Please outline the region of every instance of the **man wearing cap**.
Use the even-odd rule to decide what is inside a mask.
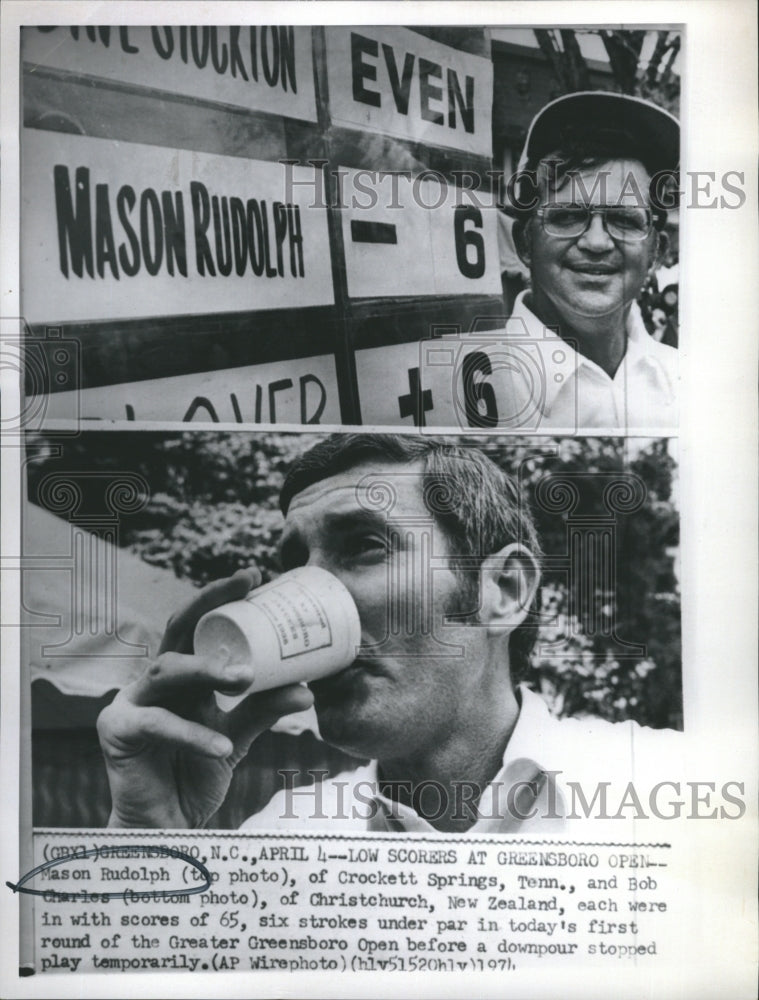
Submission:
[[[636,300],[666,246],[666,212],[661,200],[665,180],[675,177],[679,161],[679,124],[669,113],[642,99],[605,92],[580,92],[563,97],[542,108],[530,126],[512,193],[515,247],[530,271],[530,288],[517,297],[506,332],[515,339],[514,392],[521,423],[536,428],[576,430],[599,428],[668,432],[677,427],[677,351],[654,340],[646,331]]]

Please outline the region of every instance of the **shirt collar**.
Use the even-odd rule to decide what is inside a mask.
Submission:
[[[507,334],[517,337],[526,335],[534,347],[539,351],[545,373],[543,412],[549,416],[559,394],[579,372],[582,368],[598,379],[609,383],[613,381],[597,364],[578,352],[571,344],[560,337],[557,328],[546,326],[526,304],[527,291],[522,291],[518,295],[510,318],[507,322]],[[625,355],[615,375],[615,380],[622,380],[637,366],[648,366],[666,378],[659,351],[660,345],[648,334],[637,302],[633,301],[626,322],[626,348]]]
[[[504,753],[501,768],[483,792],[478,809],[480,817],[469,832],[476,828],[478,832],[504,832],[521,827],[519,819],[505,815],[508,790],[518,783],[524,783],[525,791],[532,782],[541,796],[547,794],[552,818],[558,821],[562,806],[562,794],[552,775],[561,772],[566,746],[561,741],[559,720],[552,716],[543,698],[523,685],[519,687],[520,710],[517,721]],[[375,828],[409,832],[435,831],[433,827],[412,808],[389,799],[379,792],[379,771],[377,761],[372,761],[362,773],[362,777],[373,783],[376,790],[374,797],[378,807]],[[518,804],[519,812],[527,813],[530,809]],[[549,789],[543,771],[548,773]]]

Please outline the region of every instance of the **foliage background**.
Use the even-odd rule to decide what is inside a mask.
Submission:
[[[645,487],[643,504],[631,514],[615,514],[617,582],[612,593],[595,587],[574,593],[564,570],[549,566],[544,572],[542,595],[543,620],[528,682],[545,695],[556,715],[594,714],[613,720],[632,718],[649,726],[682,728],[680,641],[680,607],[676,567],[678,520],[674,461],[668,440],[628,441],[618,438],[546,439],[537,446],[533,438],[462,437],[456,441],[474,443],[504,469],[519,477],[533,510],[546,556],[561,558],[567,551],[567,513],[555,513],[536,500],[536,489],[570,476],[581,496],[571,517],[600,517],[607,512],[602,498],[610,477],[632,472]],[[146,508],[121,520],[119,541],[149,563],[168,568],[199,586],[255,563],[267,578],[278,573],[276,545],[282,521],[278,506],[278,491],[292,459],[318,439],[317,434],[191,432],[174,434],[88,431],[85,437],[64,442],[38,438],[29,450],[28,480],[30,500],[39,502],[38,485],[48,472],[129,471],[140,473],[152,488]],[[629,657],[605,628],[594,632],[590,623],[599,615],[616,623],[616,635],[628,642],[645,643],[646,654]]]
[[[592,36],[600,40],[605,51],[615,90],[652,101],[678,116],[681,88],[679,72],[676,67],[682,43],[681,31],[665,28],[656,30],[603,28],[585,29],[561,28],[534,28],[534,36],[543,54],[553,71],[557,89],[561,94],[593,89],[590,68],[581,46],[582,36]],[[652,35],[653,44],[645,48]]]

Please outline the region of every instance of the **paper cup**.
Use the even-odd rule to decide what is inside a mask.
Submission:
[[[361,628],[358,612],[349,591],[334,575],[318,567],[304,566],[284,574],[274,581],[252,591],[245,599],[225,604],[204,615],[197,624],[194,636],[195,654],[205,658],[222,658],[229,664],[253,665],[255,673],[254,681],[246,692],[238,696],[216,695],[219,706],[228,710],[248,694],[292,683],[315,680],[346,668],[357,657],[361,638]]]

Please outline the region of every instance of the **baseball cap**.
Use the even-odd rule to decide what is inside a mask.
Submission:
[[[664,170],[677,171],[680,158],[680,128],[678,120],[669,112],[645,99],[606,91],[582,91],[563,96],[544,106],[537,114],[530,125],[518,169],[533,167],[544,157],[560,146],[567,135],[583,130],[625,132],[639,144],[640,159],[652,175]]]

